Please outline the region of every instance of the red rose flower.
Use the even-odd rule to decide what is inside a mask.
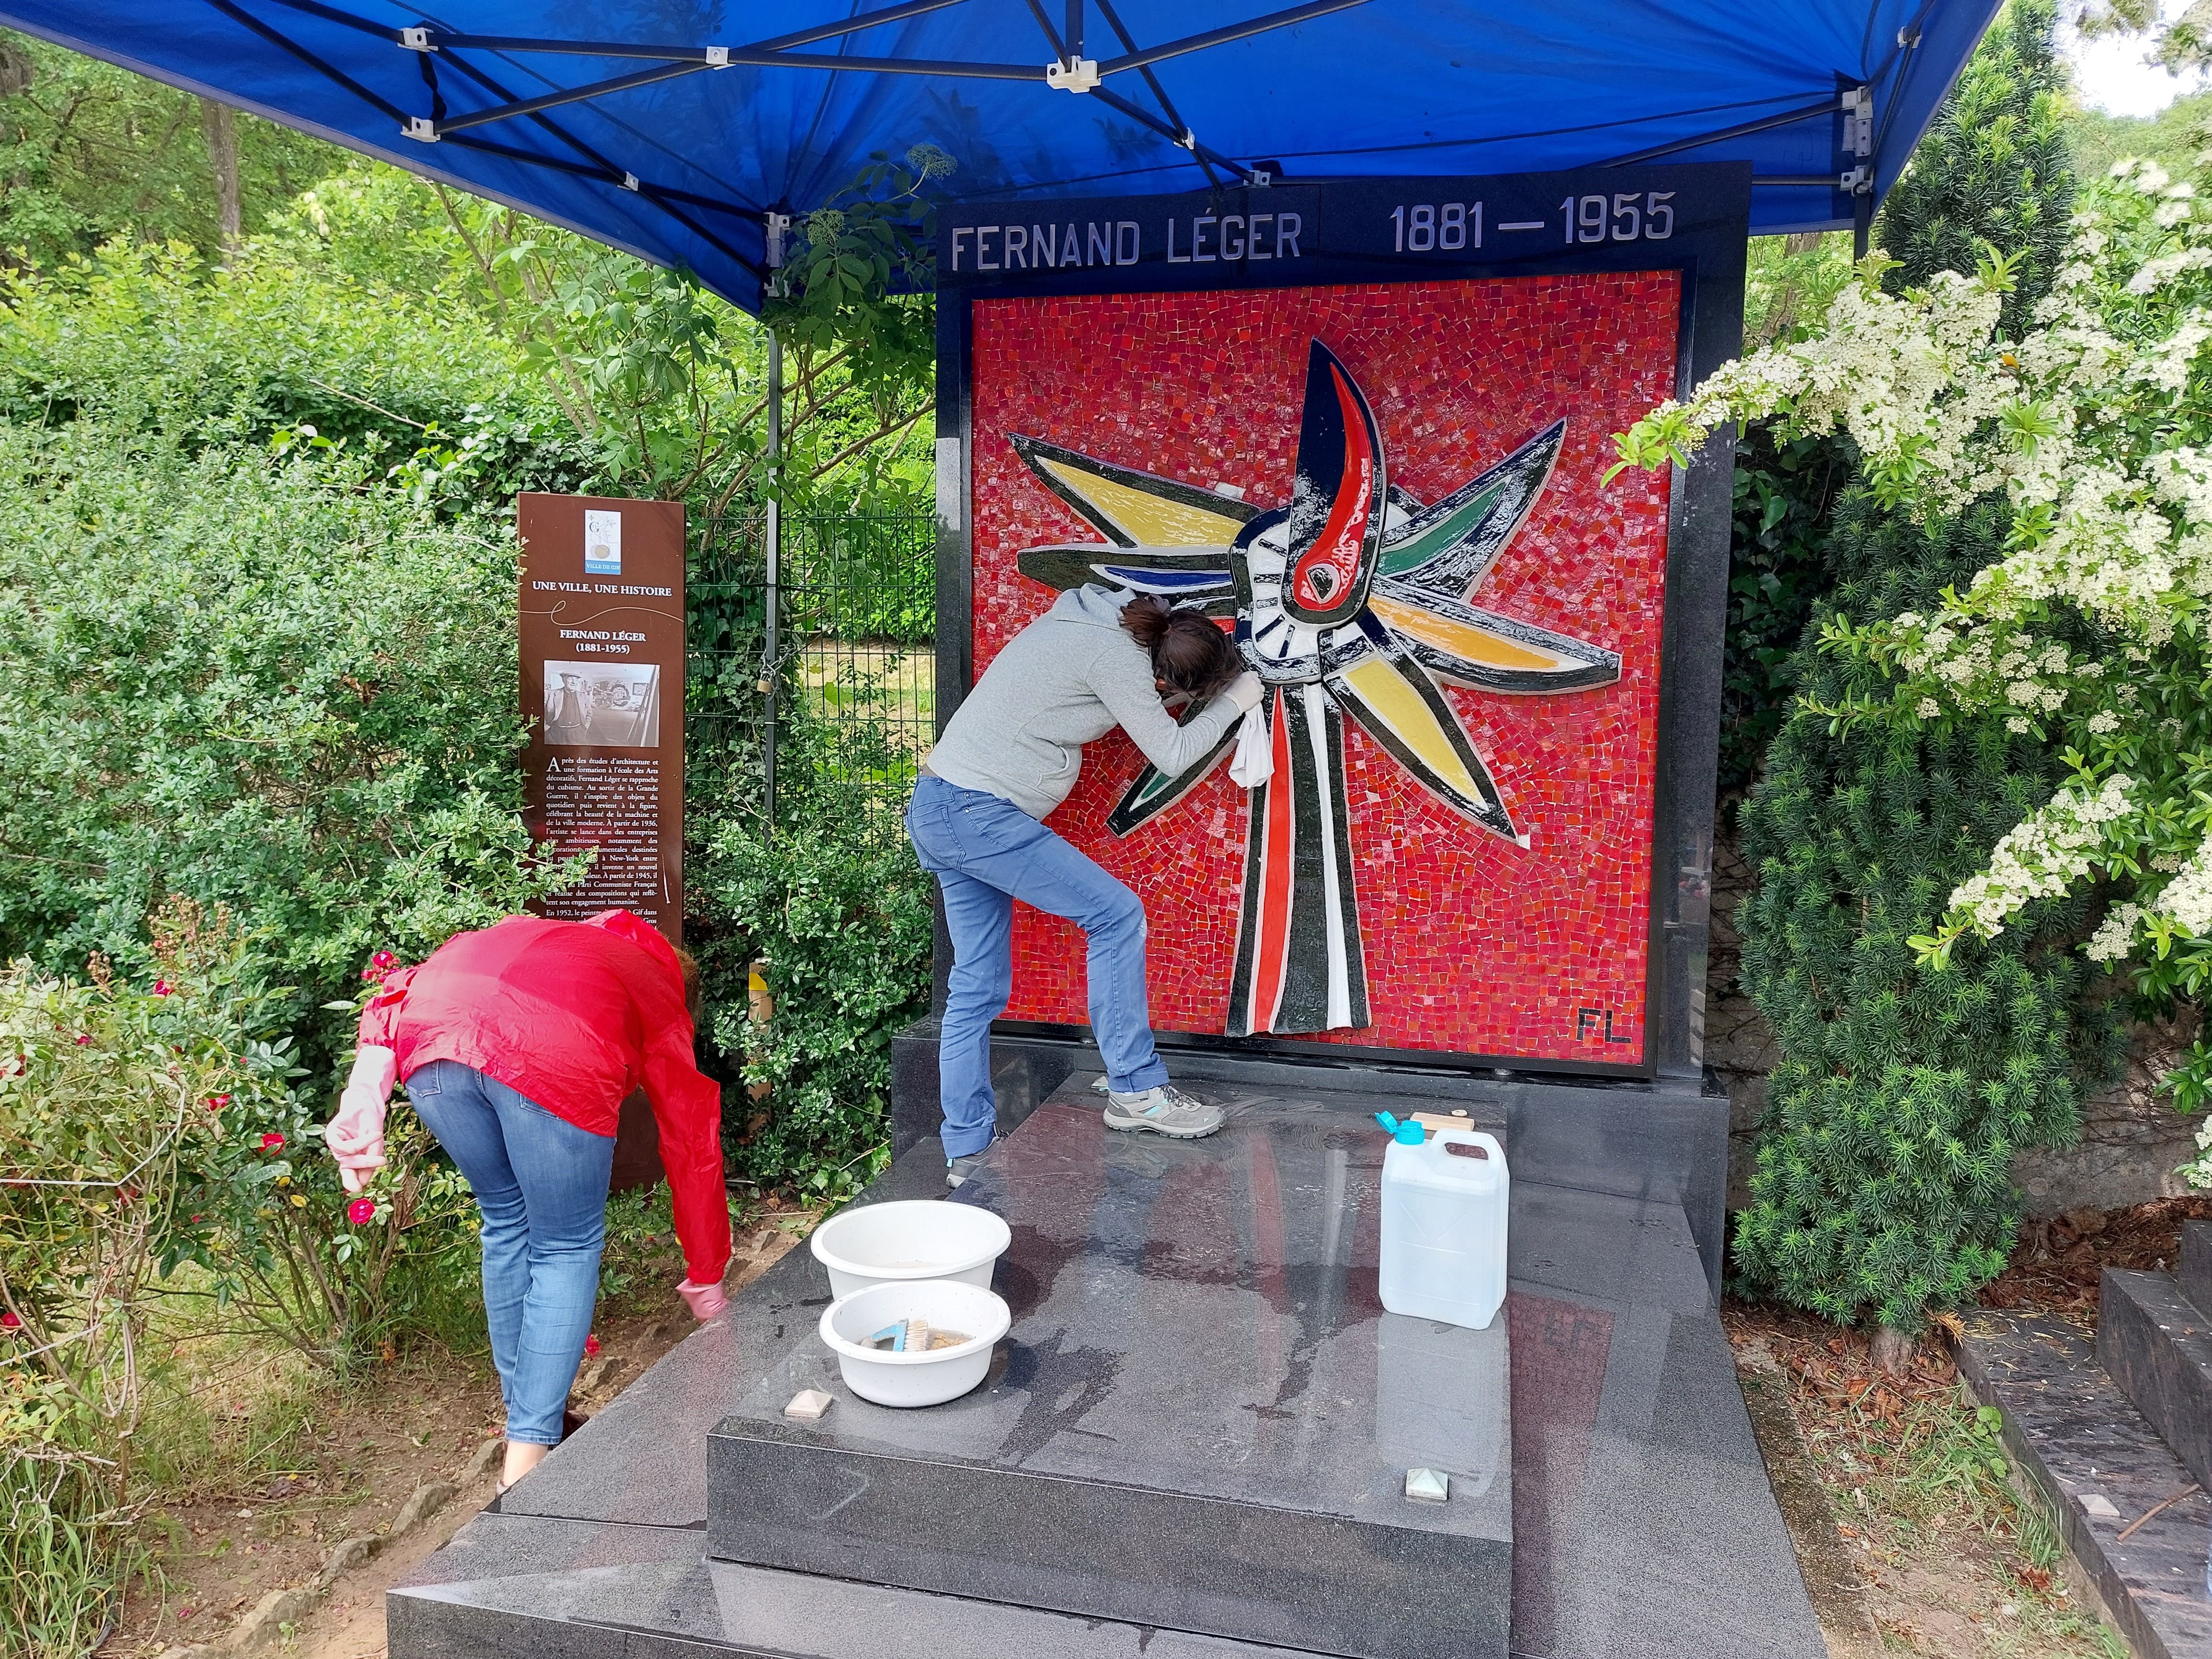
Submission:
[[[88,1046],[93,1041],[93,1036],[88,1033],[82,1033],[76,1036],[75,1041],[76,1046]]]
[[[374,1201],[365,1195],[355,1199],[349,1204],[346,1213],[349,1223],[356,1225],[361,1225],[373,1219],[375,1210]]]
[[[157,979],[153,988],[153,994],[157,996],[166,997],[173,994],[174,988],[164,979]]]
[[[283,1134],[274,1132],[267,1132],[261,1136],[259,1144],[262,1151],[269,1152],[279,1149],[285,1144],[285,1138]]]
[[[21,1328],[21,1322],[19,1316],[12,1310],[0,1310],[0,1328],[12,1333]]]
[[[601,1345],[595,1334],[587,1334],[585,1345],[585,1352],[587,1357],[594,1357],[599,1354],[601,1349]]]
[[[378,969],[389,969],[397,965],[397,959],[393,953],[388,951],[379,951],[372,957],[372,964]]]
[[[228,1092],[210,1097],[208,1102],[208,1109],[212,1111],[220,1111],[229,1105],[233,1097]]]

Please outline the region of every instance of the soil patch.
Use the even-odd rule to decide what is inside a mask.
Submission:
[[[237,1460],[257,1468],[252,1484],[199,1491],[155,1511],[147,1523],[155,1571],[131,1596],[122,1622],[98,1653],[101,1659],[142,1659],[225,1643],[243,1616],[272,1590],[313,1584],[342,1540],[386,1537],[414,1493],[436,1482],[459,1487],[434,1514],[331,1581],[316,1605],[276,1632],[260,1651],[292,1659],[383,1659],[385,1591],[492,1499],[499,1470],[496,1453],[477,1464],[478,1452],[501,1429],[501,1403],[487,1355],[464,1356],[428,1346],[397,1358],[363,1386],[314,1401],[287,1437],[283,1468],[266,1469],[266,1456]],[[629,1288],[604,1301],[594,1331],[599,1350],[584,1359],[571,1405],[588,1415],[607,1403],[691,1331],[693,1322],[672,1288],[680,1269],[632,1273]],[[729,1283],[732,1291],[763,1272],[805,1236],[812,1215],[757,1216],[739,1229]],[[245,1424],[267,1414],[267,1371],[246,1366],[238,1375],[207,1378],[216,1408]]]
[[[2025,1224],[2005,1273],[1984,1290],[1979,1299],[1986,1306],[2052,1312],[2094,1331],[2102,1270],[2106,1267],[2145,1271],[2172,1271],[2178,1263],[2182,1224],[2189,1219],[2212,1219],[2212,1192],[2163,1199],[2109,1212],[2083,1208]]]
[[[2083,1586],[2069,1583],[2062,1547],[2041,1506],[2022,1497],[1992,1419],[1966,1395],[1949,1358],[1931,1344],[1917,1346],[1904,1375],[1888,1376],[1874,1366],[1866,1339],[1801,1316],[1732,1304],[1723,1313],[1753,1419],[1832,1653],[1837,1659],[1893,1654],[1975,1659],[2080,1655],[2124,1659],[2126,1650]]]

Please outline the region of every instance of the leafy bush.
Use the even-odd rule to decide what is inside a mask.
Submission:
[[[898,783],[913,774],[914,757],[897,748],[887,726],[865,718],[835,727],[799,713],[788,725],[779,758],[782,787],[774,835],[764,834],[757,817],[731,815],[707,828],[687,880],[718,921],[695,938],[711,1003],[713,1046],[744,1059],[743,1081],[768,1090],[750,1109],[729,1090],[724,1136],[732,1173],[769,1186],[793,1185],[809,1197],[842,1198],[878,1171],[886,1158],[890,1037],[927,1010],[933,888],[902,833]],[[749,976],[757,962],[774,1012],[763,1025],[750,1018]]]
[[[1843,428],[1859,469],[1822,556],[1840,585],[1814,609],[1813,629],[1780,673],[1798,692],[1741,818],[1759,892],[1742,907],[1744,983],[1782,1047],[1735,1258],[1750,1286],[1837,1319],[1910,1332],[1933,1310],[1961,1303],[2002,1266],[2020,1213],[2009,1162],[2023,1146],[2064,1141],[2076,1131],[2078,1083],[2111,1059],[2110,1022],[2087,1001],[2088,977],[2064,953],[2082,913],[2063,904],[2037,907],[2010,937],[1962,954],[1949,977],[1935,975],[1915,947],[1996,841],[2048,789],[2057,770],[2050,749],[1996,718],[1869,726],[1856,712],[1893,693],[1887,666],[1843,641],[1849,617],[1940,605],[1944,590],[1998,556],[2021,526],[2008,501],[1984,498],[1994,477],[1935,504],[1911,495],[1911,473],[1960,452],[1954,427],[1919,429],[1937,410],[1950,355],[2006,318],[2026,319],[2058,274],[2075,190],[2063,149],[2064,75],[2051,56],[2050,0],[2014,0],[1954,88],[1877,228],[1908,259],[1871,258],[1836,296],[1816,337],[1771,348],[1717,373],[1683,406],[1664,406],[1622,438],[1623,455],[1658,460],[1722,421],[1773,419],[1775,442],[1820,441]],[[1943,261],[1986,262],[1993,245],[2014,275],[1983,288],[1945,270]]]
[[[14,419],[54,425],[84,416],[120,430],[161,432],[183,445],[266,441],[276,430],[309,423],[328,436],[369,436],[411,450],[425,424],[458,425],[471,410],[503,412],[532,429],[554,412],[517,374],[514,354],[453,296],[397,295],[340,273],[307,268],[280,246],[252,246],[228,269],[213,268],[188,246],[114,244],[49,270],[11,272],[0,289],[0,410]]]
[[[248,929],[265,932],[295,1018],[349,990],[353,975],[375,948],[423,954],[452,931],[517,908],[559,874],[538,869],[518,819],[514,553],[510,534],[483,522],[451,523],[369,480],[342,453],[283,459],[222,448],[191,455],[80,422],[59,431],[0,425],[0,949],[65,969],[100,950],[127,963],[143,955],[141,919],[173,892],[231,905]]]
[[[0,980],[0,1497],[9,1510],[0,1543],[0,1638],[10,1651],[74,1652],[110,1602],[140,1493],[131,1478],[130,1442],[143,1408],[142,1354],[149,1303],[175,1232],[182,1172],[207,1130],[204,1103],[237,1086],[234,1069],[211,1058],[168,992],[54,981],[21,963]]]
[[[1930,974],[1910,942],[1934,922],[1953,886],[1982,866],[1990,847],[2047,790],[2055,769],[2040,746],[1991,722],[1931,733],[1833,720],[1825,711],[1887,686],[1878,668],[1811,650],[1798,659],[1798,701],[1767,754],[1765,776],[1741,809],[1744,850],[1759,884],[1741,908],[1744,988],[1772,1025],[1779,1048],[1747,1212],[1735,1249],[1748,1288],[1850,1324],[1869,1315],[1891,1328],[1914,1329],[1929,1309],[1960,1304],[2002,1268],[2018,1212],[2012,1154],[2069,1139],[2076,1127],[2077,1076],[2109,1060],[2112,1022],[2081,1008],[2087,976],[2066,951],[2084,913],[2078,905],[2045,905],[2011,937],[1962,956],[1954,973]],[[1992,503],[1929,532],[1884,510],[1862,489],[1847,501],[1832,544],[1850,567],[1819,614],[1887,612],[1928,599],[2002,549],[2009,515]]]
[[[95,955],[88,980],[52,977],[21,962],[0,981],[0,1044],[16,1056],[0,1088],[10,1169],[0,1249],[0,1297],[41,1346],[69,1326],[140,1317],[153,1296],[207,1303],[199,1333],[225,1334],[225,1321],[283,1342],[325,1370],[342,1372],[389,1336],[421,1288],[401,1281],[453,1269],[455,1224],[465,1213],[466,1185],[428,1157],[428,1138],[411,1113],[398,1106],[387,1127],[387,1164],[360,1198],[348,1199],[321,1148],[321,1091],[303,1087],[295,1042],[285,1029],[289,997],[268,982],[269,960],[226,911],[176,897],[154,918],[144,983]],[[107,1267],[129,1249],[146,1253],[136,1279]]]
[[[1838,441],[1814,437],[1780,438],[1769,425],[1747,423],[1738,445],[1735,471],[1729,604],[1724,651],[1719,786],[1724,792],[1753,783],[1787,712],[1798,666],[1796,654],[1819,592],[1833,579],[1827,555],[1836,495],[1853,469]]]
[[[0,1540],[0,1650],[75,1652],[113,1593],[130,1553],[129,1529],[152,1492],[132,1454],[150,1389],[149,1328],[158,1308],[185,1307],[195,1338],[243,1333],[286,1344],[325,1371],[344,1374],[467,1277],[472,1261],[466,1184],[428,1157],[428,1137],[404,1108],[394,1109],[386,1167],[362,1198],[349,1201],[319,1145],[322,1111],[283,1026],[287,1000],[267,983],[267,963],[227,913],[176,898],[153,919],[146,973],[127,976],[95,955],[86,980],[54,977],[19,961],[0,981],[0,1498],[14,1513]]]

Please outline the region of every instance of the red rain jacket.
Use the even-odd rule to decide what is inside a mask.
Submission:
[[[456,1060],[511,1086],[533,1103],[591,1134],[614,1136],[621,1102],[641,1085],[647,1094],[659,1127],[661,1158],[669,1177],[676,1228],[692,1283],[719,1282],[732,1253],[720,1133],[720,1089],[696,1068],[693,1030],[674,951],[658,931],[619,908],[577,922],[514,915],[483,930],[456,934],[421,964],[392,973],[360,1016],[359,1041],[393,1049],[401,1081],[435,1060]]]

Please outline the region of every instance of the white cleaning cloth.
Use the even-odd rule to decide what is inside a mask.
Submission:
[[[1271,778],[1273,769],[1272,737],[1260,708],[1255,707],[1243,714],[1230,769],[1231,776],[1239,786],[1248,788],[1258,787]]]

